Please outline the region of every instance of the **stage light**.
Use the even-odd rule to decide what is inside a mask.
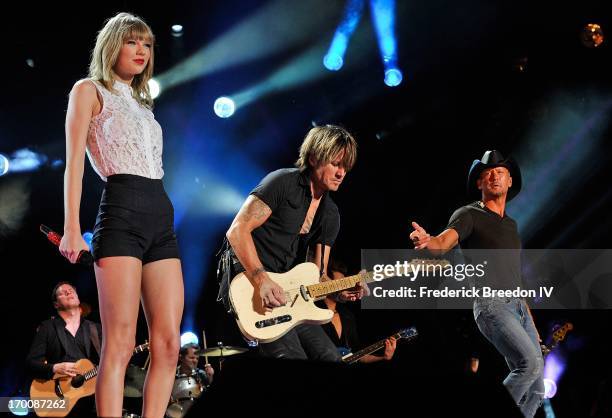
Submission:
[[[323,33],[327,29],[328,19],[320,17],[333,15],[337,8],[336,2],[327,0],[301,1],[272,0],[255,9],[254,14],[246,15],[235,24],[195,52],[189,57],[179,62],[174,67],[156,76],[166,90],[189,81],[280,53],[282,53],[311,42],[313,33]],[[317,56],[316,61],[319,66],[324,52]],[[272,36],[269,30],[261,30],[261,28],[274,28]]]
[[[517,214],[516,219],[522,239],[527,242],[534,237],[549,212],[549,202],[553,199],[557,200],[556,204],[560,205],[571,199],[574,194],[580,192],[591,179],[598,151],[603,146],[610,121],[610,112],[612,108],[612,97],[606,94],[595,94],[589,89],[557,94],[550,97],[545,105],[539,105],[539,109],[546,109],[546,116],[537,117],[526,136],[524,146],[514,151],[514,157],[521,162],[522,179],[530,179],[523,186],[518,196],[509,203],[508,211]],[[561,242],[579,227],[584,218],[580,216],[569,225],[552,234],[548,247],[553,248],[562,246]],[[558,190],[549,184],[551,178],[555,178],[556,184],[564,184],[563,193],[559,195]],[[542,150],[554,150],[554,152],[542,152]],[[535,148],[530,144],[539,144]]]
[[[83,233],[82,237],[87,244],[91,253],[92,250],[92,243],[93,233],[88,231],[84,233]]]
[[[586,46],[590,48],[594,48],[599,47],[603,43],[604,39],[604,34],[602,29],[600,25],[595,23],[589,23],[582,29],[581,36],[582,43]]]
[[[235,103],[231,98],[227,97],[220,97],[215,100],[214,105],[214,111],[217,116],[223,118],[229,118],[234,114],[235,110]]]
[[[546,418],[556,418],[556,416],[552,407],[550,400],[546,398],[545,397],[542,404],[542,408],[544,412]]]
[[[47,157],[43,154],[37,153],[26,148],[14,152],[10,161],[10,172],[24,172],[33,171],[39,168],[43,164],[47,161]]]
[[[330,53],[326,54],[323,60],[324,67],[331,71],[336,71],[340,70],[343,64],[343,59],[339,54],[333,53]]]
[[[387,86],[394,87],[400,84],[403,78],[402,73],[398,67],[397,48],[397,41],[394,33],[395,15],[395,0],[370,0],[372,18],[377,35],[377,39],[384,68],[384,81]]]
[[[384,81],[387,86],[393,87],[397,86],[402,82],[403,78],[402,72],[398,69],[396,68],[393,68],[386,70],[385,73]]]
[[[546,378],[542,380],[544,381],[545,391],[544,397],[548,399],[554,397],[557,391],[557,385],[555,381],[551,379]]]
[[[64,161],[61,159],[56,159],[51,162],[50,166],[55,169],[60,168],[64,166]]]
[[[177,37],[181,37],[183,34],[183,26],[179,24],[174,24],[173,26],[172,24],[171,30],[172,36]]]
[[[364,4],[364,0],[349,0],[346,5],[342,19],[337,29],[327,52],[323,60],[323,64],[329,71],[339,71],[342,67],[345,59],[343,59],[347,49],[349,41],[361,18]]]
[[[180,338],[180,343],[181,347],[182,347],[187,344],[199,344],[199,340],[196,334],[192,332],[189,331],[182,334]]]
[[[28,58],[27,60],[26,58],[26,63],[30,68],[34,68],[35,66],[34,60],[30,58]]]
[[[1,176],[7,173],[9,169],[9,165],[10,165],[8,158],[2,154],[0,154],[0,176]]]
[[[13,415],[18,416],[26,416],[29,414],[29,410],[27,406],[29,398],[21,397],[15,397],[8,400],[8,409]]]
[[[148,85],[149,89],[152,99],[156,99],[161,93],[161,86],[159,82],[154,78],[152,78],[148,81]]]
[[[546,357],[543,374],[545,379],[546,378],[554,381],[558,381],[565,369],[565,363],[561,357],[557,353],[553,352]]]

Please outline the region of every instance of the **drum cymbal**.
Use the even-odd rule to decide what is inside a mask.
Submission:
[[[248,349],[240,347],[232,346],[218,346],[211,348],[206,349],[202,349],[198,352],[200,356],[223,357],[243,353],[248,351]]]
[[[146,371],[139,367],[132,364],[130,364],[126,371],[124,386],[124,397],[143,397],[143,390],[146,373]]]

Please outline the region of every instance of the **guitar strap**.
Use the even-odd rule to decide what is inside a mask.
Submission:
[[[322,277],[324,273],[324,259],[325,247],[325,243],[321,243],[322,249],[321,254],[320,273],[320,277]]]
[[[235,256],[227,238],[225,236],[222,246],[216,255],[218,257],[217,270],[217,277],[219,284],[219,289],[217,297],[217,301],[222,303],[229,314],[234,313],[229,298],[229,287],[231,281],[235,275],[245,270]]]
[[[89,322],[90,334],[91,341],[98,355],[99,358],[101,354],[100,341],[100,337],[98,333],[98,329],[94,322]]]
[[[321,235],[321,247],[320,278],[321,278],[325,272],[324,265],[325,243],[327,236],[326,238],[325,231],[325,221],[323,218],[321,221],[322,234]]]

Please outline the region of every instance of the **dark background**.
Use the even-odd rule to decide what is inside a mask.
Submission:
[[[609,122],[612,96],[610,38],[597,48],[587,48],[579,38],[585,23],[598,22],[606,34],[612,33],[610,7],[604,2],[454,1],[397,2],[396,32],[404,83],[392,89],[383,84],[383,70],[367,5],[341,71],[267,95],[222,120],[212,113],[213,99],[257,83],[321,40],[327,45],[342,14],[344,1],[313,1],[297,19],[320,21],[317,29],[271,54],[200,77],[162,94],[156,102],[155,114],[164,130],[165,184],[178,212],[176,228],[182,252],[187,296],[184,328],[199,334],[206,328],[208,343],[244,345],[237,330],[215,299],[217,287],[214,255],[233,216],[232,204],[219,210],[213,203],[232,193],[243,199],[267,171],[292,165],[303,136],[314,123],[340,123],[354,133],[359,143],[358,162],[334,197],[341,211],[342,225],[333,255],[346,261],[354,272],[359,270],[360,248],[409,248],[410,221],[415,220],[432,232],[442,231],[453,209],[466,203],[465,182],[470,163],[489,148],[514,155],[523,168],[524,192],[507,209],[520,223],[525,248],[609,248],[612,207]],[[64,122],[68,93],[76,80],[86,76],[89,55],[104,20],[122,10],[142,15],[156,34],[156,74],[160,74],[273,3],[253,1],[137,3],[109,2],[84,10],[61,6],[21,7],[5,16],[1,73],[3,84],[0,106],[0,152],[7,155],[26,147],[52,159],[64,159]],[[95,281],[92,270],[68,264],[37,230],[40,222],[62,231],[62,168],[44,164],[38,170],[1,176],[0,183],[0,217],[0,273],[4,290],[3,316],[6,324],[0,379],[1,396],[15,395],[29,386],[22,364],[38,323],[53,314],[49,293],[57,280],[75,281],[82,300],[94,308],[89,318],[97,319]],[[461,371],[474,350],[482,358],[479,373],[498,383],[507,372],[503,360],[476,330],[470,311],[362,311],[355,307],[363,343],[373,342],[411,324],[419,327],[419,341],[399,346],[392,364],[372,366],[394,370],[395,378],[429,370],[438,373]],[[589,416],[598,397],[610,397],[609,334],[610,310],[593,311],[535,311],[536,323],[543,337],[556,322],[573,321],[575,329],[562,349],[568,363],[552,404],[558,417]],[[83,232],[92,229],[103,184],[86,162],[81,218]],[[301,27],[299,22],[280,22],[253,29],[279,37],[273,25]],[[180,22],[186,30],[180,41],[170,35],[170,25]],[[144,321],[138,330],[138,344],[147,337]],[[240,53],[240,45],[227,45],[227,56]],[[283,2],[279,9],[296,7],[297,2]],[[22,205],[8,190],[18,190]],[[25,64],[28,58],[35,60],[34,69]],[[5,221],[9,213],[18,221]]]

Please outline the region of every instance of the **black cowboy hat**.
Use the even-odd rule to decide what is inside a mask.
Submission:
[[[512,178],[512,186],[509,188],[507,196],[507,201],[509,201],[515,197],[519,192],[521,188],[522,181],[520,169],[517,163],[512,157],[504,158],[502,154],[496,150],[487,150],[484,154],[481,160],[474,160],[469,171],[467,185],[467,191],[470,198],[479,199],[482,197],[481,190],[478,189],[476,182],[483,170],[487,168],[500,167],[506,167],[509,171]]]

